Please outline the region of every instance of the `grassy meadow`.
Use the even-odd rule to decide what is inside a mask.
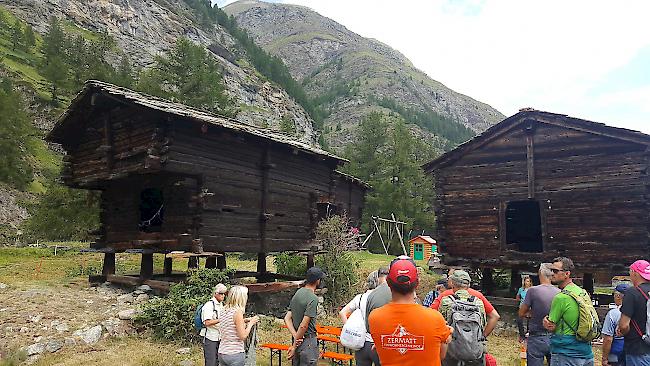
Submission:
[[[88,243],[68,243],[48,243],[48,248],[0,248],[0,282],[6,284],[17,294],[38,290],[75,298],[82,304],[89,288],[87,275],[101,272],[102,255],[97,253],[80,253],[77,249],[88,248]],[[152,339],[145,334],[121,338],[108,338],[92,345],[79,344],[65,347],[55,353],[44,353],[33,365],[40,365],[176,365],[185,360],[193,361],[196,366],[203,363],[201,345],[164,342]],[[519,365],[519,347],[514,336],[490,336],[488,349],[497,359],[500,365]],[[263,317],[258,334],[259,343],[287,343],[291,340],[287,330],[282,328],[279,320],[269,317]],[[388,264],[392,256],[370,254],[366,252],[356,252],[355,256],[359,261],[359,272],[363,276],[382,265]],[[117,254],[117,273],[137,273],[139,269],[139,254]],[[77,312],[82,311],[62,302],[58,302],[57,296],[47,296],[37,305],[41,308],[55,307],[58,312]],[[12,364],[6,355],[16,354],[18,347],[31,344],[32,340],[17,338],[4,344],[5,361],[0,361],[1,366]],[[236,253],[227,256],[228,267],[243,270],[256,270],[256,261],[241,259]],[[424,296],[433,286],[437,278],[423,270],[421,277],[420,297]],[[6,320],[2,307],[10,305],[22,306],[14,301],[0,302],[0,337]],[[262,349],[257,352],[258,365],[269,365],[269,350]],[[186,271],[187,259],[173,259],[173,271]],[[332,315],[319,320],[321,324],[340,325],[337,316]],[[155,273],[162,272],[164,255],[155,255]],[[179,354],[175,351],[183,347],[190,347],[189,354]],[[270,270],[274,270],[273,257],[269,257],[267,265]],[[424,267],[425,263],[421,260],[420,265]]]

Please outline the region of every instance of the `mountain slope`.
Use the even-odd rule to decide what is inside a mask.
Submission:
[[[474,133],[480,132],[504,118],[502,114],[488,105],[451,90],[414,67],[410,61],[399,52],[380,42],[362,37],[330,19],[302,6],[266,3],[252,0],[242,0],[224,7],[225,12],[234,16],[239,26],[247,30],[257,43],[269,52],[281,58],[289,68],[294,78],[302,81],[305,88],[312,96],[318,98],[331,114],[324,122],[330,131],[329,136],[334,146],[344,145],[353,139],[352,133],[361,116],[372,110],[380,109],[396,111],[395,105],[405,109],[408,115],[418,112],[441,116],[444,123],[452,124],[457,122],[469,128]],[[425,136],[432,132],[439,137],[457,143],[466,138],[466,133],[444,135],[423,126],[421,133]]]
[[[54,16],[74,26],[90,31],[105,31],[115,38],[118,49],[124,50],[136,67],[146,67],[152,64],[154,57],[172,48],[179,37],[186,37],[196,43],[201,44],[210,50],[223,69],[224,79],[228,94],[233,97],[240,111],[235,118],[243,122],[279,130],[283,120],[289,119],[294,121],[298,139],[314,143],[317,139],[317,133],[313,127],[313,122],[303,108],[287,95],[285,91],[259,74],[248,62],[245,54],[226,30],[219,26],[201,26],[193,11],[183,1],[161,0],[118,0],[114,1],[98,0],[45,0],[41,1],[25,0],[2,0],[0,4],[13,14],[32,25],[37,32],[45,33],[50,16]]]

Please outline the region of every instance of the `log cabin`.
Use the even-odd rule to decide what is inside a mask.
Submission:
[[[369,187],[358,179],[336,171],[345,160],[323,150],[285,135],[99,81],[88,81],[47,136],[48,141],[60,144],[65,151],[62,180],[68,187],[101,191],[100,231],[91,248],[105,253],[103,275],[115,275],[115,253],[127,251],[142,253],[140,279],[152,278],[153,272],[153,253],[190,252],[188,266],[197,267],[199,255],[206,257],[206,267],[226,268],[224,252],[258,253],[257,277],[267,275],[266,258],[267,253],[289,251],[316,251],[314,240],[317,222],[328,214],[346,212],[355,224],[360,220],[365,192]],[[171,275],[171,258],[166,258],[164,272]]]
[[[520,280],[519,271],[535,271],[540,263],[562,255],[571,258],[576,266],[576,276],[582,276],[584,286],[591,291],[594,283],[608,283],[613,275],[623,272],[636,259],[647,258],[649,251],[650,218],[648,214],[650,193],[648,176],[650,136],[639,132],[558,114],[526,109],[493,126],[481,134],[423,166],[426,172],[433,176],[436,195],[433,203],[437,218],[436,238],[439,242],[445,264],[469,266],[483,271],[483,286],[485,291],[492,292],[491,272],[495,268],[512,270],[513,288],[518,287]]]

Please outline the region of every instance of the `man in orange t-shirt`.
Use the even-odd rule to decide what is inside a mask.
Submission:
[[[451,328],[447,326],[445,320],[437,310],[423,307],[415,302],[415,290],[419,282],[417,269],[412,259],[405,256],[400,256],[391,262],[387,283],[391,290],[392,298],[391,302],[370,312],[368,320],[370,331],[382,366],[440,366],[445,356],[448,343],[451,339]]]

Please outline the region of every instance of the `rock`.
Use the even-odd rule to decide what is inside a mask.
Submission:
[[[66,337],[64,340],[65,347],[66,346],[74,346],[78,343],[77,342],[74,338],[70,337]]]
[[[26,327],[21,327],[19,331],[21,333],[27,333],[29,329]]]
[[[27,347],[25,350],[28,356],[36,355],[39,354],[43,353],[46,349],[46,345],[42,343],[36,343]]]
[[[37,362],[40,357],[40,355],[38,354],[30,356],[25,360],[25,362],[27,365],[31,365]]]
[[[186,359],[182,361],[178,364],[181,366],[194,366],[194,362],[190,360]]]
[[[136,310],[134,309],[126,309],[128,310],[123,310],[118,313],[118,318],[122,320],[132,320],[135,316],[136,314]]]
[[[177,354],[188,354],[192,351],[191,350],[189,347],[186,347],[178,349],[176,351]]]
[[[101,325],[97,325],[93,327],[84,332],[82,337],[83,341],[87,344],[92,344],[96,343],[100,340],[102,333],[102,327]]]
[[[53,328],[59,333],[67,332],[69,329],[68,325],[65,323],[61,323],[57,325]]]
[[[149,285],[144,284],[138,287],[137,286],[137,290],[145,292],[149,292],[153,290],[152,289]]]
[[[113,317],[101,323],[107,331],[109,336],[110,335],[115,335],[115,334],[119,327],[122,321],[116,318]]]
[[[36,316],[31,316],[29,317],[29,321],[33,323],[39,323],[42,318],[42,315],[34,315]]]
[[[137,296],[135,300],[135,303],[141,303],[145,302],[149,300],[149,295],[145,294],[141,294]]]
[[[132,294],[125,294],[117,297],[118,304],[119,303],[123,304],[128,303],[133,303],[134,299],[134,298]]]
[[[145,293],[145,292],[140,290],[137,290],[133,291],[133,294],[136,295],[140,295]]]
[[[64,345],[64,342],[60,340],[51,340],[47,342],[45,348],[48,352],[52,353],[56,352],[61,349]]]
[[[8,285],[4,283],[0,283],[0,290],[3,290],[7,288],[8,286]]]

